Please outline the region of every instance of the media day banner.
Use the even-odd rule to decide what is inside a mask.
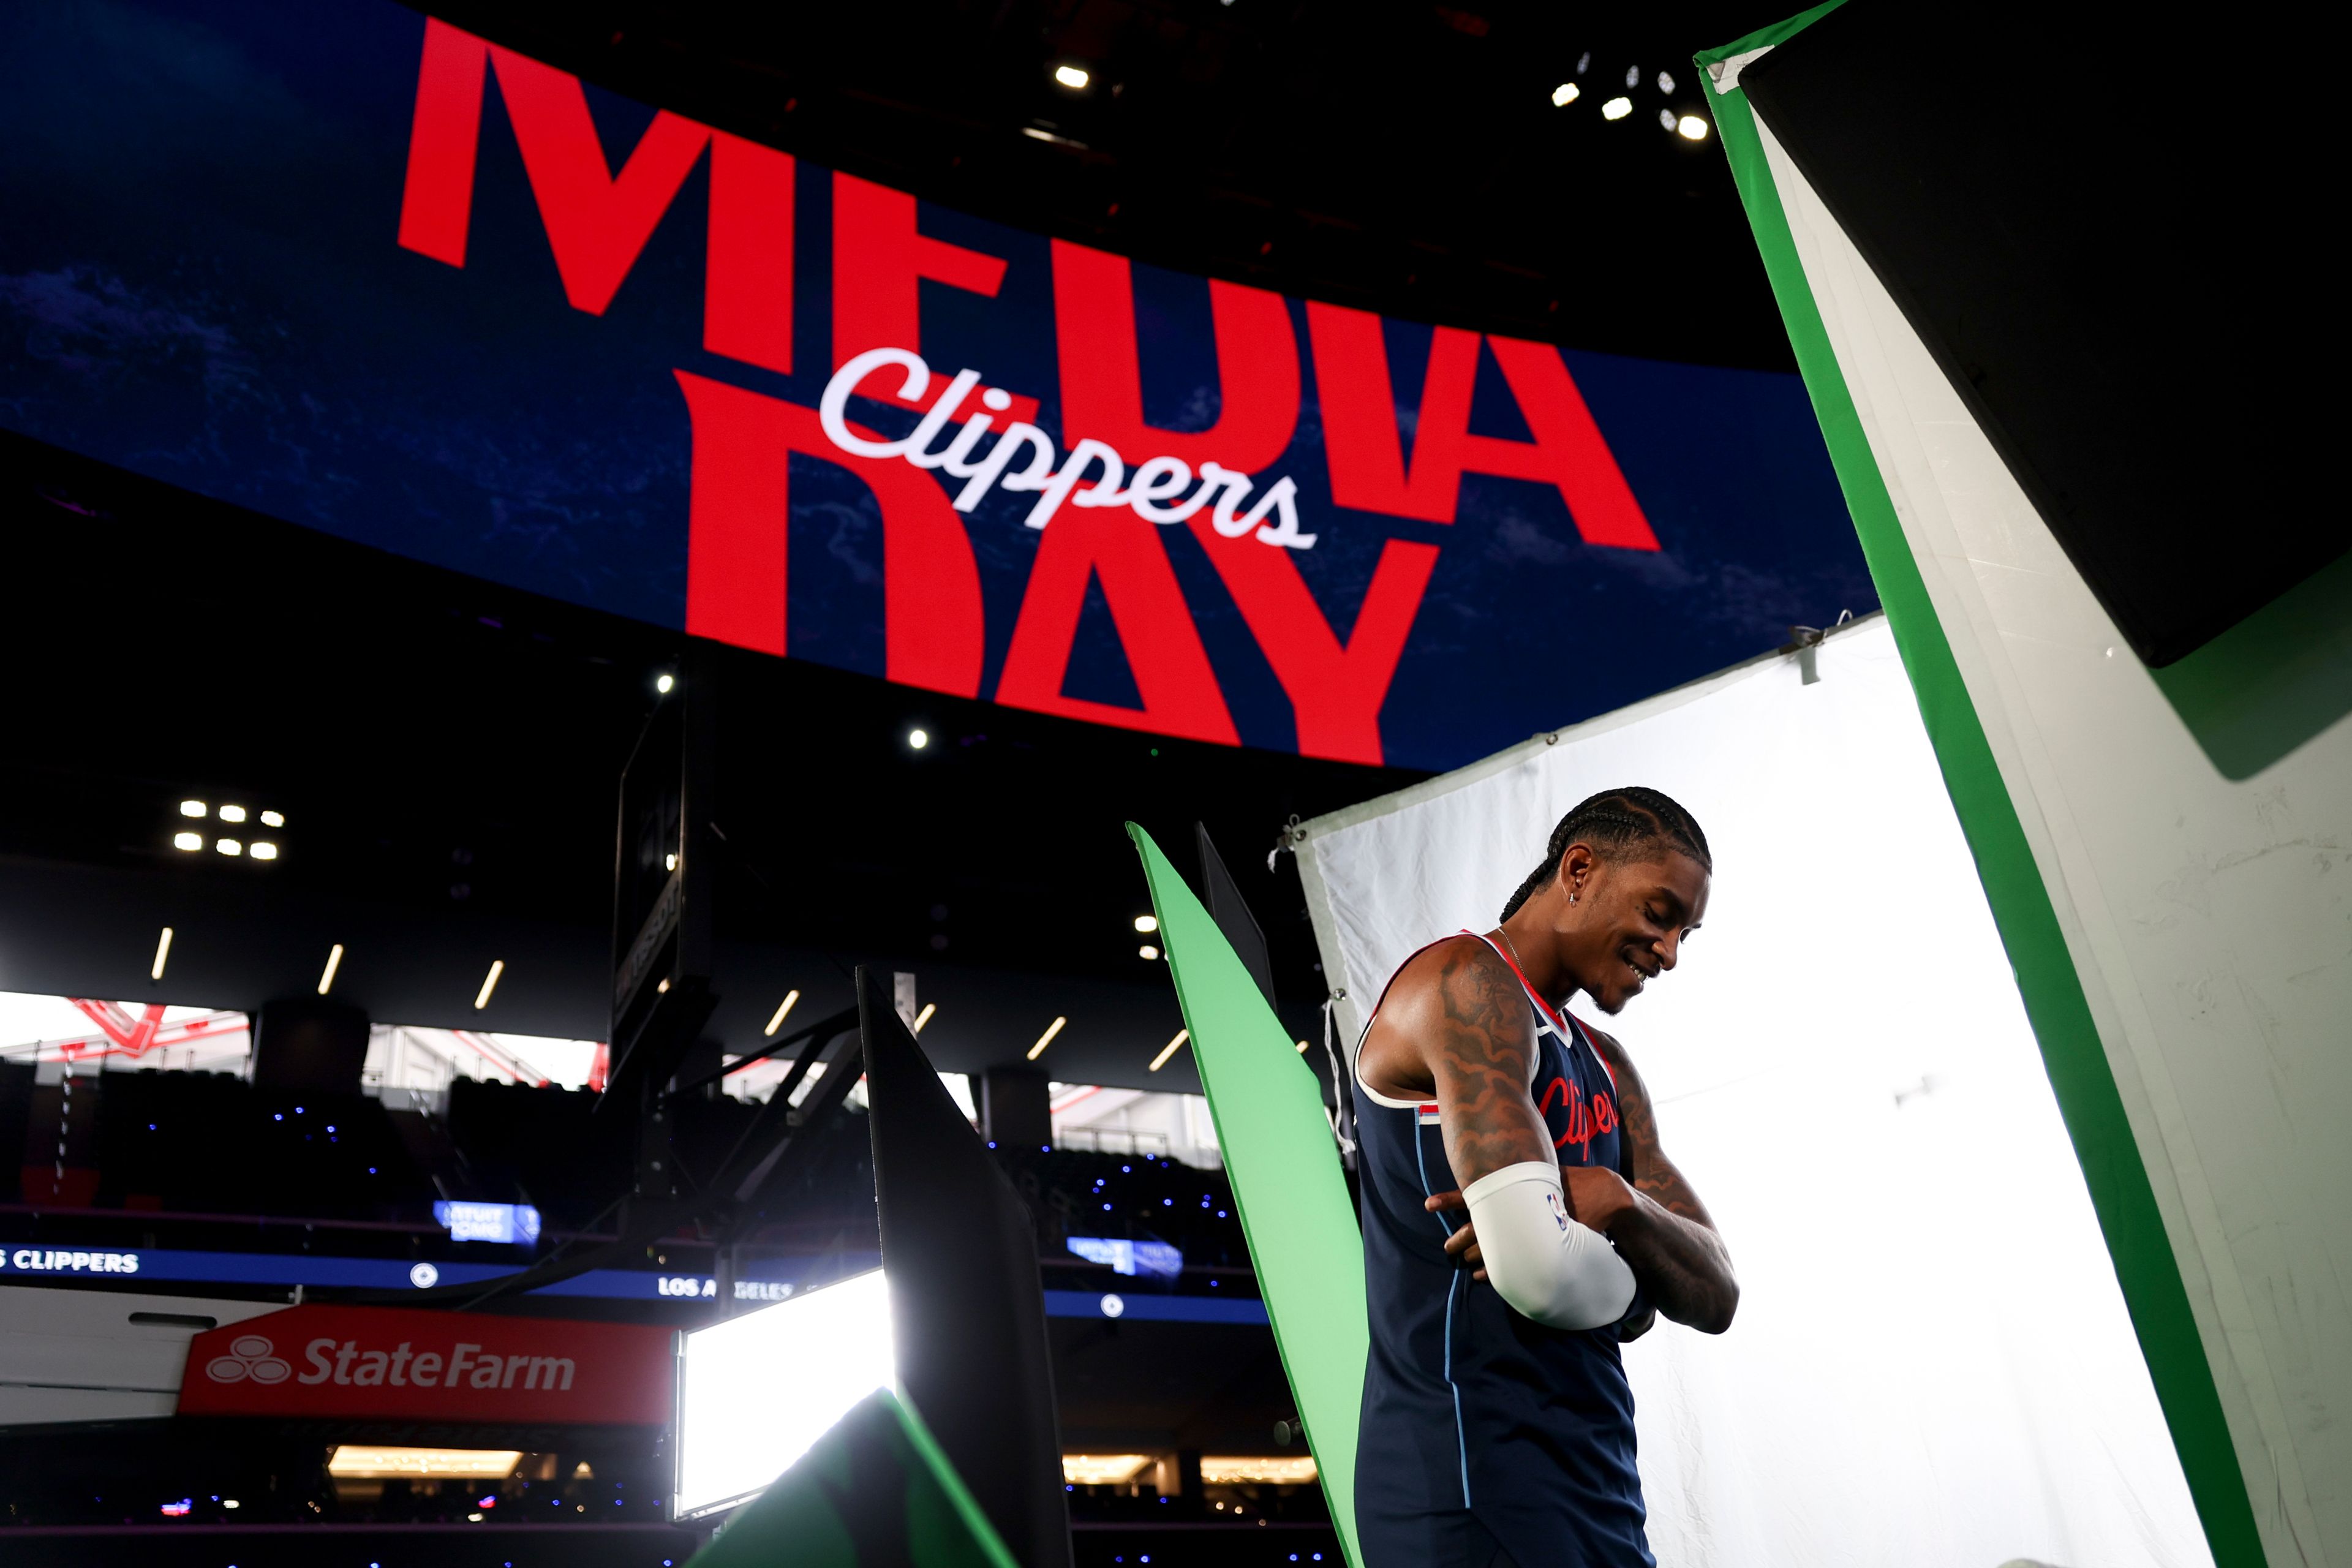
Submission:
[[[1160,269],[979,219],[613,94],[385,0],[196,4],[10,6],[0,28],[0,424],[190,489],[481,577],[731,643],[961,696],[1179,737],[1441,769],[1724,667],[1875,599],[1805,394],[1796,376],[1645,362],[1400,320]],[[1583,243],[1623,251],[1664,243],[1594,212]],[[1559,334],[1607,319],[1609,297],[1565,295]],[[1573,168],[1511,200],[1577,204]]]

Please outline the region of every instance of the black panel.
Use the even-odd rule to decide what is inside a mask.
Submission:
[[[1255,981],[1270,1009],[1276,1006],[1271,959],[1266,939],[1227,867],[1216,850],[1205,825],[1196,822],[1195,828],[1206,907],[1223,935]]]
[[[2271,15],[2252,6],[2198,17],[2191,59],[2152,40],[2178,32],[2146,18],[2057,7],[1950,7],[1854,0],[1746,68],[1739,85],[1886,287],[2105,607],[2147,664],[2175,661],[2306,577],[2352,545],[2352,514],[2319,489],[2337,324],[2325,224],[2339,178],[2320,161],[2337,156],[2302,84],[2301,47]]]
[[[1050,1081],[1045,1072],[1016,1068],[990,1068],[980,1077],[982,1136],[991,1143],[1021,1150],[1044,1150],[1052,1143]]]
[[[260,1008],[254,1026],[252,1082],[262,1088],[359,1094],[369,1042],[370,1022],[365,1011],[321,997],[270,1000]]]
[[[1072,1557],[1048,1342],[1032,1217],[893,1008],[892,994],[875,971],[861,965],[857,973],[882,1256],[890,1286],[899,1384],[1017,1559],[1027,1568],[1068,1568]]]

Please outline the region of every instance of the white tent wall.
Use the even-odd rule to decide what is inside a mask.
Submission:
[[[2352,1001],[2352,721],[2341,718],[2239,778],[2220,769],[2099,605],[1887,291],[1798,169],[1725,77],[1716,79],[1725,138],[1846,489],[1915,672],[1947,659],[1966,699],[1946,709],[1936,740],[1956,795],[1969,795],[1972,728],[1990,755],[1985,776],[2013,815],[2127,1125],[2085,1158],[2137,1159],[2164,1235],[2113,1244],[2169,1250],[2265,1558],[2273,1565],[2352,1563],[2352,1235],[2342,1216],[2352,1190],[2352,1052],[2346,1049]],[[2339,626],[2296,678],[2352,685],[2352,635]],[[2164,1335],[2162,1301],[2134,1296],[2144,1331]],[[2216,531],[2293,526],[2287,519],[2215,519]],[[2000,836],[1990,813],[1968,823],[1982,854]],[[2185,1450],[2208,1436],[2177,1415],[2175,1436]],[[1841,447],[1842,425],[1866,442]],[[2168,1387],[2195,1392],[2168,1365]],[[1916,574],[1910,594],[1889,573]]]
[[[1642,1065],[1668,1147],[1717,1214],[1745,1290],[1738,1321],[1716,1339],[1666,1322],[1628,1348],[1654,1549],[1676,1567],[1988,1568],[2020,1557],[2077,1568],[2210,1562],[2012,977],[1887,626],[1874,617],[1829,638],[1809,685],[1794,658],[1759,661],[1384,799],[1307,824],[1298,852],[1319,942],[1350,1040],[1395,964],[1426,940],[1461,928],[1487,929],[1568,807],[1601,787],[1638,783],[1664,789],[1693,810],[1709,835],[1718,867],[1711,910],[1681,963],[1610,1027]]]

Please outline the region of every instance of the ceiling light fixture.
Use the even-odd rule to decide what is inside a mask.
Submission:
[[[1147,913],[1134,918],[1133,925],[1136,931],[1144,934],[1155,932],[1160,926],[1156,915]]]
[[[762,1035],[773,1037],[802,994],[796,988],[788,992],[764,1027]]]
[[[937,1011],[937,1005],[933,1003],[926,1003],[910,1025],[910,1032],[919,1035]]]
[[[478,1010],[486,1009],[502,974],[504,966],[502,960],[494,960],[488,971],[474,1003],[474,1009]]]
[[[1027,1052],[1025,1059],[1035,1060],[1047,1047],[1066,1025],[1067,1021],[1066,1016],[1057,1016],[1046,1028],[1037,1041]]]
[[[334,981],[345,951],[343,944],[336,943],[331,946],[317,987],[317,994],[322,996],[328,994]]]
[[[1709,131],[1708,122],[1699,116],[1686,115],[1680,118],[1675,129],[1682,137],[1694,142],[1705,141]]]
[[[1296,1054],[1305,1054],[1309,1048],[1309,1042],[1303,1039],[1296,1043]]]
[[[910,731],[907,736],[908,743],[911,749],[919,750],[926,748],[929,742],[929,737],[925,730],[918,728]]]
[[[218,811],[219,820],[230,823],[244,823],[247,819],[247,814],[246,808],[240,805],[222,805]]]
[[[655,684],[657,694],[667,695],[675,689],[676,681],[674,675],[666,672],[657,677]]]
[[[331,1450],[327,1467],[328,1474],[338,1479],[384,1479],[430,1477],[502,1479],[511,1474],[524,1456],[520,1450],[484,1450],[339,1445]]]
[[[1659,119],[1663,128],[1671,132],[1677,130],[1678,123],[1676,115],[1671,109],[1662,109],[1659,112]]]
[[[1638,66],[1629,66],[1625,76],[1624,84],[1629,89],[1637,87],[1640,81],[1640,73]]]
[[[282,813],[265,809],[259,815],[259,820],[265,826],[275,828],[285,826],[285,818]]]
[[[1064,87],[1076,90],[1087,88],[1091,80],[1090,73],[1083,68],[1068,65],[1055,67],[1054,74],[1055,81]]]
[[[163,927],[151,967],[151,980],[160,981],[163,974],[173,938],[173,929],[167,925]]]
[[[1630,114],[1633,107],[1630,99],[1620,95],[1608,100],[1603,105],[1601,110],[1602,117],[1609,121],[1621,120]]]
[[[1658,89],[1662,94],[1672,94],[1675,89],[1675,79],[1670,73],[1663,70],[1658,73],[1656,79]]]
[[[1066,1483],[1072,1485],[1122,1485],[1133,1479],[1150,1461],[1150,1456],[1143,1454],[1091,1455],[1065,1453],[1061,1458]]]
[[[1580,95],[1580,90],[1575,83],[1566,82],[1557,86],[1550,96],[1550,100],[1555,107],[1565,107],[1576,100]]]
[[[252,858],[268,861],[278,858],[278,848],[275,843],[268,841],[253,841],[247,848]]]
[[[1189,1039],[1189,1029],[1181,1029],[1175,1037],[1156,1055],[1148,1067],[1149,1071],[1156,1072],[1162,1068],[1178,1049],[1184,1046]]]
[[[216,841],[215,847],[217,852],[225,856],[235,857],[242,856],[243,847],[239,840],[224,837]]]
[[[1147,943],[1139,947],[1139,957],[1147,961],[1157,961],[1160,955],[1160,951],[1157,946]]]
[[[179,807],[180,812],[184,816],[201,818],[206,816],[209,808],[205,801],[194,799],[185,799],[181,802]]]
[[[184,851],[199,851],[204,847],[205,840],[201,834],[186,831],[183,831],[174,835],[173,842],[176,848]]]

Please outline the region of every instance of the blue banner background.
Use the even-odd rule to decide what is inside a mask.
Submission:
[[[702,349],[706,171],[692,174],[602,317],[569,306],[496,88],[485,106],[467,266],[457,269],[395,245],[425,18],[387,1],[100,4],[8,8],[0,35],[0,424],[158,479],[402,554],[653,623],[684,625],[690,437],[673,367],[814,406],[830,369],[830,178],[803,162],[796,184],[795,375],[781,376]],[[1440,769],[1677,684],[1782,643],[1788,627],[1877,603],[1799,378],[1568,352],[1565,360],[1664,548],[1656,553],[1584,545],[1555,489],[1471,473],[1451,526],[1347,510],[1331,504],[1302,305],[1290,301],[1307,394],[1290,451],[1265,472],[1298,482],[1301,524],[1320,542],[1292,558],[1343,638],[1387,538],[1434,542],[1443,550],[1381,714],[1387,761]],[[880,518],[865,487],[840,468],[793,458],[789,654],[878,676],[883,672]],[[924,355],[945,374],[964,364],[1043,404],[1039,424],[1059,435],[1048,241],[925,202],[922,232],[1008,259],[998,298],[922,285]],[[1206,427],[1218,405],[1205,280],[1138,265],[1135,286],[1146,419],[1172,429]],[[1160,531],[1244,743],[1293,748],[1290,703],[1198,543],[1181,528]],[[987,609],[985,693],[993,690],[1039,536],[1019,525],[1029,499],[997,493],[969,519]],[[1075,642],[1066,695],[1134,706],[1135,685],[1097,588]],[[1432,329],[1392,320],[1384,327],[1407,447]],[[1520,440],[1528,436],[1490,354],[1482,356],[1471,431]],[[609,157],[624,159],[654,111],[592,87],[587,97]],[[1612,304],[1565,300],[1563,335]],[[1643,243],[1596,229],[1594,244]]]

